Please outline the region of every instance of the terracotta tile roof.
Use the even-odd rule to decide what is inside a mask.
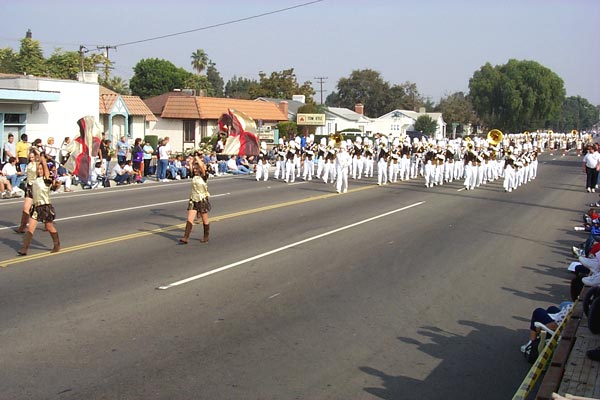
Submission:
[[[143,100],[144,102],[152,112],[153,114],[157,115],[161,115],[163,111],[169,97],[175,96],[179,96],[192,97],[191,95],[181,92],[177,92],[173,91],[162,94],[158,96],[147,98]]]
[[[153,113],[141,99],[141,98],[137,96],[121,95],[107,88],[100,86],[99,113],[102,114],[109,114],[119,96],[122,98],[128,110],[130,115],[137,116],[145,116],[146,121],[157,121],[156,117]]]
[[[196,98],[192,96],[176,96],[178,95],[168,97],[161,114],[161,117],[165,118],[186,119],[194,119],[196,120],[201,119],[197,104],[195,100]]]
[[[200,111],[200,119],[217,119],[230,108],[241,111],[256,121],[260,120],[269,121],[288,121],[288,116],[283,114],[279,108],[274,103],[249,100],[203,97],[196,97],[196,102]]]

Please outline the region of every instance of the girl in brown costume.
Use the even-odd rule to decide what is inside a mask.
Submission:
[[[38,150],[32,147],[30,150],[28,157],[28,161],[29,161],[25,170],[26,178],[26,187],[20,226],[14,230],[17,233],[25,233],[27,230],[27,225],[29,221],[29,214],[33,201],[33,196],[32,185],[37,177],[37,168],[39,157]]]
[[[187,209],[187,218],[184,237],[178,240],[182,244],[187,244],[190,236],[195,218],[199,214],[202,220],[204,231],[203,237],[199,242],[206,243],[209,239],[209,225],[208,212],[212,209],[209,200],[210,195],[208,191],[207,181],[209,173],[206,165],[200,156],[196,155],[194,158],[192,167],[193,171],[192,186]]]
[[[51,252],[58,252],[60,249],[60,243],[58,233],[53,223],[55,216],[55,211],[50,200],[50,191],[54,181],[51,175],[47,164],[45,155],[40,155],[37,165],[37,177],[31,183],[32,192],[33,192],[32,206],[29,213],[29,222],[22,247],[17,253],[22,256],[26,255],[38,222],[43,222],[47,231],[49,232],[53,240],[53,247]]]

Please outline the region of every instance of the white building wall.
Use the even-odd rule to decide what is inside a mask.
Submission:
[[[40,138],[45,144],[47,138],[52,135],[55,139],[55,143],[62,143],[63,139],[67,136],[72,138],[79,135],[78,120],[85,116],[91,115],[99,122],[99,85],[95,83],[84,83],[76,81],[54,80],[39,79],[39,90],[60,92],[59,101],[32,104],[30,107],[31,111],[27,116],[26,132],[30,140]]]
[[[159,117],[157,122],[153,129],[151,134],[158,136],[159,140],[165,137],[170,137],[169,143],[173,152],[179,152],[183,151],[183,124],[182,120],[178,119],[167,119]]]

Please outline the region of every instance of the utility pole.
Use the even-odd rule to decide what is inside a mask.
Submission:
[[[323,104],[323,94],[324,90],[323,89],[323,85],[324,81],[328,79],[327,77],[317,77],[313,78],[320,84],[320,91],[319,89],[320,95],[320,104]]]
[[[103,52],[106,58],[104,70],[104,77],[105,81],[109,81],[110,67],[109,50],[112,49],[116,50],[116,46],[112,46],[106,45],[104,46],[97,46],[98,51],[99,50],[103,50]]]

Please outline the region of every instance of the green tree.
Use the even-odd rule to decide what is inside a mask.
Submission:
[[[365,115],[372,117],[376,117],[385,113],[389,106],[388,96],[387,95],[390,90],[390,84],[384,81],[378,71],[367,69],[362,70],[354,70],[348,78],[340,78],[337,84],[337,92],[333,92],[327,97],[326,102],[327,105],[353,109],[356,104],[360,103],[364,105]],[[338,102],[333,103],[334,99]]]
[[[184,80],[183,86],[184,88],[193,89],[198,96],[206,96],[213,97],[215,94],[214,90],[211,84],[206,76],[202,75],[188,74]]]
[[[152,58],[150,59],[143,59],[138,62],[134,68],[134,75],[131,79],[129,84],[132,94],[144,98],[155,96],[171,91],[176,88],[184,88],[186,79],[193,75],[189,72],[177,67],[169,61],[161,59]]]
[[[203,49],[197,49],[193,54],[192,52],[191,59],[192,59],[191,64],[192,68],[196,71],[198,75],[200,75],[204,69],[205,69],[209,62],[208,56],[204,51]]]
[[[426,115],[420,115],[417,119],[414,125],[414,130],[428,135],[432,135],[436,132],[437,128],[437,122],[433,120],[430,116]]]
[[[43,55],[42,49],[39,41],[26,37],[21,40],[21,46],[19,52],[16,56],[14,64],[15,73],[39,76],[47,76],[46,61]]]
[[[472,122],[473,115],[474,111],[471,103],[467,96],[462,92],[456,92],[441,99],[436,109],[443,114],[444,120],[450,123],[456,122],[462,124],[466,124]]]
[[[563,103],[559,120],[554,129],[558,131],[567,131],[576,130],[580,131],[590,129],[593,125],[599,121],[599,115],[598,108],[588,102],[588,100],[579,96],[571,96],[566,98]]]
[[[122,95],[130,95],[130,90],[127,81],[118,76],[114,76],[106,80],[103,77],[99,78],[99,84],[112,90],[113,91]]]
[[[493,67],[487,62],[480,70],[475,72],[469,82],[470,96],[474,108],[483,122],[487,127],[494,128],[510,132],[517,132],[545,128],[558,119],[565,95],[564,83],[560,77],[547,68],[534,61],[520,61],[512,59],[506,64]]]
[[[270,76],[261,71],[259,74],[259,82],[258,86],[251,86],[249,89],[249,94],[251,98],[264,97],[268,97],[286,99],[291,99],[293,95],[305,95],[307,103],[312,102],[315,92],[310,81],[306,81],[301,85],[298,84],[293,68],[277,72],[272,72]]]
[[[206,76],[209,82],[212,87],[213,91],[215,97],[223,97],[224,91],[224,81],[216,68],[216,64],[210,60],[208,64]]]
[[[238,77],[234,75],[227,83],[225,86],[225,95],[227,98],[246,99],[251,99],[250,91],[253,87],[257,87],[259,85],[258,81],[245,78]]]
[[[403,105],[404,105],[403,109],[415,111],[418,111],[421,106],[426,106],[425,101],[423,97],[419,92],[416,83],[407,81],[399,86],[404,93],[402,100]],[[429,107],[432,108],[432,104],[429,104]],[[386,112],[393,111],[391,110],[386,110]]]
[[[15,64],[16,57],[16,53],[11,48],[8,47],[0,49],[0,73],[16,73]]]

